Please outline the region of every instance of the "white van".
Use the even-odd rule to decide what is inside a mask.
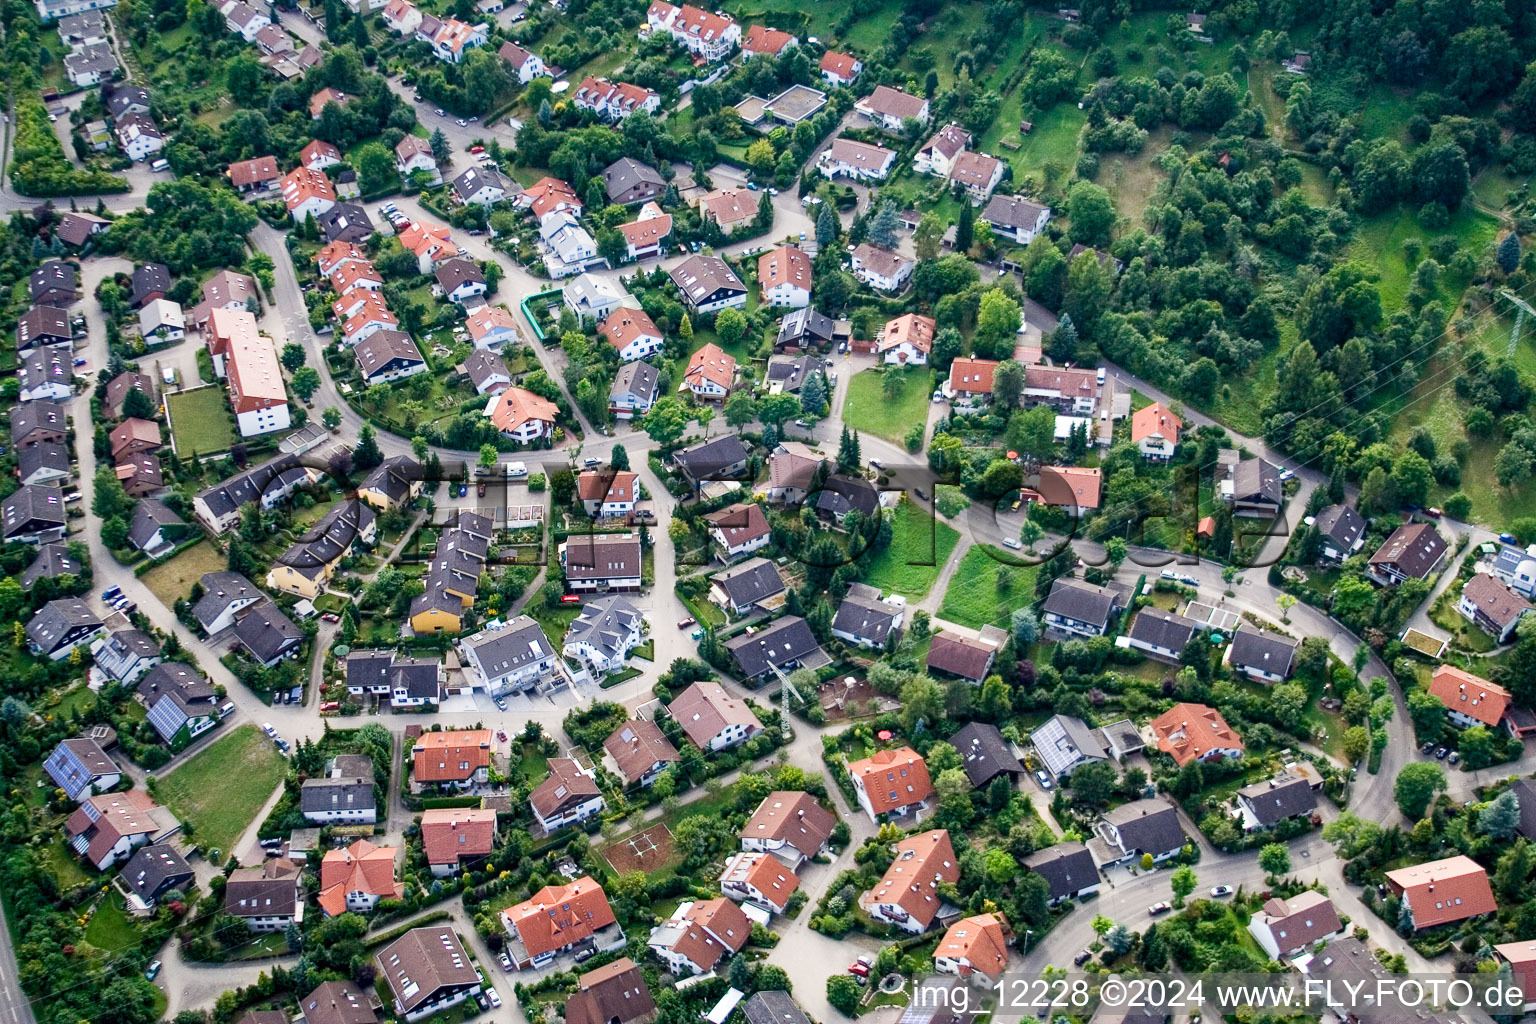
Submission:
[[[524,462],[510,462],[506,464],[506,477],[510,479],[520,479],[525,478],[529,475],[527,467]]]
[[[162,158],[155,161],[150,164],[150,170],[154,172],[163,172],[169,170],[169,164],[167,160]]]

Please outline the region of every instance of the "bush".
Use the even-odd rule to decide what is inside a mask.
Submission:
[[[67,158],[39,96],[25,96],[16,102],[16,132],[11,173],[12,183],[19,193],[31,196],[63,196],[127,191],[129,187],[126,179],[99,171],[75,169]]]

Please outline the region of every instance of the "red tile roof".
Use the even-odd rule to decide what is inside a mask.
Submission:
[[[988,913],[962,919],[951,926],[935,951],[934,957],[962,961],[969,966],[961,969],[962,974],[979,971],[991,977],[998,977],[1006,968],[1009,957],[1007,945],[1009,933],[1005,919],[999,914]]]
[[[1180,703],[1150,722],[1150,727],[1157,739],[1158,749],[1170,755],[1180,767],[1193,760],[1204,758],[1214,749],[1244,749],[1243,741],[1230,727],[1217,709],[1194,703]]]
[[[885,813],[897,808],[917,803],[932,796],[934,792],[926,763],[912,748],[903,747],[895,750],[881,750],[867,758],[848,763],[847,769],[851,777],[862,782],[864,791],[875,814]]]
[[[603,890],[589,875],[563,885],[545,887],[525,901],[502,912],[503,920],[515,930],[529,956],[536,957],[548,952],[565,948],[589,938],[598,930],[615,923],[616,919]]]
[[[1462,920],[1485,913],[1495,913],[1498,908],[1484,868],[1468,857],[1461,855],[1386,872],[1386,878],[1391,888],[1409,904],[1416,930]]]
[[[424,848],[429,864],[454,864],[465,858],[487,856],[493,848],[496,828],[496,811],[484,808],[426,809],[422,814],[421,831]]]
[[[960,357],[952,361],[949,387],[952,392],[975,394],[991,394],[993,390],[993,380],[998,361]]]
[[[1440,665],[1433,674],[1428,693],[1439,699],[1448,710],[1462,713],[1490,727],[1496,727],[1504,717],[1510,702],[1510,692],[1499,685],[1450,665]]]
[[[1154,403],[1137,411],[1132,418],[1131,442],[1136,443],[1155,436],[1159,436],[1170,442],[1176,443],[1184,422],[1161,403]]]
[[[376,846],[367,840],[359,839],[344,850],[328,850],[322,861],[318,901],[328,915],[333,916],[346,912],[346,897],[354,891],[386,898],[400,898],[403,894],[403,883],[395,880],[395,863],[399,852],[396,848]]]
[[[467,730],[449,730],[424,733],[413,747],[413,776],[416,781],[425,783],[466,780],[478,770],[489,767],[491,758],[490,747],[492,738],[490,730],[471,729]]]
[[[957,882],[960,876],[958,863],[948,831],[940,829],[908,837],[897,844],[895,858],[879,883],[861,898],[862,905],[893,904],[899,906],[925,928],[937,916],[941,903],[937,891],[940,881]]]

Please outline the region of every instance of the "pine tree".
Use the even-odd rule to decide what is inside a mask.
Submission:
[[[694,335],[694,333],[689,316],[684,312],[678,330],[679,335],[685,342],[691,345]]]
[[[968,201],[962,202],[960,218],[956,227],[955,252],[964,253],[968,252],[974,240],[974,215],[972,207]]]
[[[1503,240],[1497,248],[1496,259],[1499,266],[1506,274],[1512,273],[1518,268],[1521,254],[1521,246],[1517,235],[1512,230]]]
[[[842,429],[837,460],[839,467],[845,470],[853,470],[858,468],[862,463],[859,438],[857,432],[850,432],[845,425]]]
[[[823,202],[816,221],[815,234],[818,246],[825,246],[835,242],[838,232],[838,220],[831,203]]]
[[[352,19],[352,41],[360,52],[366,49],[370,44],[370,38],[366,26],[364,18],[359,14]]]
[[[820,372],[813,372],[807,378],[802,387],[801,398],[801,406],[803,411],[811,415],[818,415],[826,402],[827,390],[825,379]]]
[[[867,237],[872,244],[889,249],[894,248],[897,240],[897,233],[900,223],[894,204],[885,201],[880,207],[871,221],[867,230]]]
[[[630,463],[627,451],[621,444],[615,444],[612,449],[610,460],[610,464],[613,469],[621,471],[626,471],[630,469]]]

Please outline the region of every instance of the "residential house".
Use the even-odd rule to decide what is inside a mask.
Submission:
[[[254,316],[248,312],[215,307],[210,313],[210,331],[209,350],[217,367],[223,365],[227,380],[230,402],[242,437],[254,436],[288,428],[291,422],[286,392],[275,347],[271,339],[258,333]]]
[[[638,966],[627,957],[620,957],[604,966],[577,976],[578,988],[567,997],[564,1010],[565,1024],[649,1024],[657,1017],[657,1007]]]
[[[427,371],[428,367],[416,344],[407,333],[383,329],[360,341],[353,350],[364,383],[369,386],[407,378]]]
[[[484,306],[469,313],[466,319],[466,326],[474,346],[478,349],[498,351],[509,342],[516,342],[519,338],[514,318],[507,310],[499,306]],[[554,416],[549,416],[551,423]]]
[[[70,452],[64,445],[55,443],[42,443],[20,450],[17,454],[17,479],[24,485],[56,484],[70,479],[72,471]]]
[[[146,672],[163,661],[159,645],[149,634],[135,628],[115,630],[92,645],[92,655],[95,666],[112,679],[127,686],[133,686]]]
[[[972,143],[972,135],[956,124],[950,123],[936,132],[918,151],[913,160],[913,170],[917,173],[947,179],[956,158],[959,154],[968,150]]]
[[[1450,665],[1441,664],[1435,668],[1428,691],[1444,705],[1447,719],[1459,728],[1484,727],[1493,730],[1505,728],[1514,735],[1520,734],[1509,717],[1511,709],[1511,693],[1503,687]]]
[[[375,233],[374,226],[365,208],[355,203],[339,201],[317,218],[318,226],[328,242],[342,242],[355,245],[364,242]]]
[[[761,200],[753,197],[758,194],[744,189],[728,188],[711,192],[699,198],[697,205],[704,223],[714,222],[728,238],[739,229],[749,228],[757,221]]]
[[[130,371],[125,371],[108,382],[103,402],[103,409],[114,418],[121,418],[124,401],[130,391],[138,391],[148,399],[151,407],[157,405],[154,383],[147,375]]]
[[[72,358],[68,351],[62,348],[37,348],[23,358],[17,374],[19,386],[17,396],[22,403],[41,400],[60,401],[67,399],[73,395],[73,381]]]
[[[429,809],[423,812],[420,825],[423,848],[431,873],[438,878],[457,874],[465,863],[482,859],[492,852],[496,834],[496,811],[486,808],[450,808],[446,809]]]
[[[589,949],[604,951],[623,947],[625,938],[602,888],[588,875],[560,885],[546,886],[528,899],[501,912],[501,921],[508,935],[507,950],[515,969],[547,967],[559,954]]]
[[[297,489],[309,487],[318,476],[300,464],[297,455],[281,454],[194,495],[193,504],[197,517],[210,532],[219,536],[238,525],[241,505],[254,502],[266,509],[272,509],[288,499]]]
[[[487,414],[494,426],[503,434],[515,441],[526,444],[552,436],[558,409],[556,404],[522,388],[510,387],[493,396],[487,407]]]
[[[620,308],[628,297],[619,287],[608,279],[584,272],[565,285],[562,296],[564,303],[578,319],[590,319],[599,323]]]
[[[552,677],[558,678],[559,654],[536,621],[525,615],[517,615],[497,629],[483,630],[464,639],[458,646],[466,676],[475,688],[483,688],[492,698],[515,692],[528,692],[547,687]]]
[[[577,659],[585,663],[595,679],[623,669],[628,654],[641,643],[643,619],[640,609],[622,595],[607,595],[585,603],[578,618],[571,623],[564,638],[562,652],[568,658]]]
[[[732,478],[745,470],[749,454],[737,434],[726,433],[713,438],[675,451],[672,456],[673,463],[685,476],[697,486],[709,481]]]
[[[949,742],[961,756],[963,768],[973,788],[979,789],[987,785],[995,778],[1002,775],[1011,777],[1025,774],[1025,769],[1013,747],[996,726],[971,721],[951,736]]]
[[[708,900],[686,900],[678,905],[669,919],[653,929],[647,943],[652,952],[662,961],[669,973],[679,976],[699,975],[714,970],[722,960],[742,950],[750,937],[751,921],[741,909],[729,899],[721,897]]]
[[[747,289],[730,267],[719,257],[693,254],[668,272],[671,279],[682,295],[685,305],[693,314],[712,313],[731,306],[742,307],[746,303]]]
[[[111,79],[120,67],[110,44],[102,43],[86,46],[66,55],[63,60],[65,75],[73,85],[79,88],[89,88],[99,85],[102,81]]]
[[[1013,938],[1011,929],[1002,914],[987,913],[962,919],[950,927],[934,952],[935,970],[942,974],[953,974],[988,988],[998,985],[1009,962],[1008,946]]]
[[[1411,579],[1424,580],[1434,571],[1449,549],[1447,543],[1430,523],[1410,523],[1397,528],[1368,560],[1367,573],[1372,579],[1383,585],[1392,585]]]
[[[412,748],[412,793],[419,793],[426,787],[469,789],[488,782],[491,759],[492,733],[487,729],[459,729],[427,732],[417,738]]]
[[[742,850],[772,854],[793,868],[826,852],[837,820],[835,815],[821,806],[810,794],[802,791],[778,791],[769,794],[762,800],[740,833]]]
[[[60,259],[52,258],[43,261],[29,276],[29,295],[34,306],[49,306],[67,308],[78,301],[78,277],[74,266]]]
[[[511,385],[511,373],[499,355],[484,349],[475,349],[465,360],[462,366],[463,371],[480,395],[496,393]]]
[[[164,662],[153,667],[139,682],[136,688],[137,699],[147,708],[149,721],[166,745],[173,750],[184,749],[192,740],[218,723],[217,693],[204,677],[187,665],[176,662]]]
[[[954,158],[949,175],[951,184],[963,188],[973,204],[986,202],[1003,178],[1006,164],[993,156],[969,150],[960,153]]]
[[[44,762],[44,770],[69,800],[78,802],[82,797],[106,792],[116,787],[122,778],[122,771],[95,740],[86,736],[62,740]]]
[[[339,149],[331,143],[320,140],[312,140],[301,150],[299,158],[301,165],[312,170],[322,170],[343,162],[343,158]]]
[[[787,505],[799,505],[816,486],[815,478],[819,466],[828,461],[819,453],[800,442],[780,442],[768,460],[770,480],[767,494],[770,501]]]
[[[109,433],[108,437],[112,456],[115,460],[157,450],[162,444],[159,424],[152,420],[130,417],[125,419]]]
[[[480,266],[470,259],[454,258],[438,264],[434,272],[437,284],[444,297],[457,304],[466,305],[470,299],[486,294],[487,284]]]
[[[683,377],[683,386],[692,392],[695,398],[706,401],[720,401],[729,393],[733,386],[736,370],[736,361],[716,344],[708,343],[692,354]]]
[[[664,0],[652,0],[647,12],[647,24],[644,32],[666,31],[683,47],[706,62],[713,63],[727,58],[741,40],[741,27],[729,16],[710,12],[687,4],[676,6]]]
[[[1318,943],[1330,941],[1343,935],[1346,928],[1328,895],[1311,889],[1307,889],[1288,899],[1272,898],[1265,902],[1260,912],[1249,918],[1248,931],[1272,959],[1283,960],[1311,951]]]
[[[414,172],[418,170],[435,177],[437,171],[437,163],[428,140],[417,136],[407,134],[395,147],[397,172],[403,177],[408,177]]]
[[[431,40],[433,54],[440,60],[455,64],[462,63],[466,51],[487,44],[490,28],[486,23],[469,24],[450,17],[443,21]]]
[[[1233,731],[1219,711],[1203,704],[1180,703],[1152,720],[1148,727],[1155,739],[1159,750],[1169,755],[1180,768],[1191,762],[1227,758],[1242,759],[1245,749],[1242,739]]]
[[[1162,863],[1177,855],[1188,842],[1174,805],[1159,799],[1139,799],[1118,806],[1105,813],[1096,829],[1098,838],[1104,845],[1099,849],[1109,863],[1137,861],[1145,855],[1151,855],[1155,863]]]
[[[378,1024],[378,1015],[383,1003],[371,985],[366,992],[350,980],[324,982],[299,1002],[305,1024]],[[237,1024],[289,1024],[284,1013],[284,1020],[256,1021],[243,1019]]]
[[[818,159],[818,167],[825,178],[834,179],[841,177],[857,181],[883,181],[889,176],[897,155],[895,151],[879,145],[861,142],[847,137],[837,137]]]
[[[546,834],[577,824],[596,814],[600,814],[606,805],[593,775],[584,769],[572,758],[548,758],[549,776],[530,792],[529,803],[535,819]]]
[[[980,221],[990,226],[996,236],[1026,246],[1044,230],[1051,215],[1050,208],[1020,196],[993,195],[979,217]]]
[[[273,604],[261,603],[237,620],[234,627],[234,637],[255,662],[266,668],[274,667],[280,661],[296,653],[305,639],[305,633]]]
[[[625,722],[604,741],[604,750],[612,761],[613,767],[627,786],[649,786],[666,767],[681,760],[676,749],[651,719],[635,719]]]
[[[155,498],[143,497],[138,503],[129,531],[129,545],[151,558],[159,558],[173,551],[178,543],[191,534],[191,527],[165,503]],[[118,467],[118,476],[130,493],[139,489],[136,485],[147,478],[152,482],[159,479],[158,461],[152,456],[142,456],[129,463]],[[149,461],[154,465],[153,477],[140,470],[138,462]],[[121,471],[124,467],[132,469],[134,473],[125,480]]]
[[[509,186],[509,182],[494,167],[476,166],[467,169],[452,180],[451,187],[455,199],[462,205],[492,206],[505,200],[513,185]]]
[[[1117,646],[1138,650],[1155,660],[1178,665],[1184,648],[1202,628],[1203,624],[1179,614],[1163,611],[1150,605],[1142,608],[1132,620],[1126,633],[1116,639]]]
[[[1087,846],[1080,842],[1067,841],[1039,850],[1022,859],[1023,867],[1045,879],[1048,886],[1048,904],[1055,906],[1066,900],[1077,900],[1097,893],[1101,882],[1094,859]]]
[[[123,792],[103,794],[87,797],[64,823],[64,840],[69,849],[98,871],[104,871],[142,846],[156,844],[179,830],[180,824],[168,809],[160,806],[144,790],[134,789]]]
[[[1310,781],[1298,774],[1284,773],[1238,789],[1235,801],[1245,832],[1272,828],[1283,821],[1309,817],[1316,812],[1317,800]]]
[[[1532,610],[1532,604],[1523,597],[1515,593],[1496,577],[1486,573],[1477,573],[1463,587],[1456,607],[1459,613],[1500,643],[1506,643],[1511,639],[1522,616]]]
[[[828,50],[824,53],[819,63],[819,70],[824,81],[834,87],[851,85],[863,71],[863,63],[851,55]]]
[[[1271,683],[1283,682],[1292,672],[1300,641],[1271,631],[1260,630],[1242,623],[1237,629],[1222,659],[1237,672],[1259,681]]]
[[[710,602],[735,615],[745,615],[756,609],[770,613],[781,607],[785,600],[787,588],[775,565],[766,558],[754,558],[720,572],[711,578],[708,596]]]
[[[148,302],[140,309],[138,317],[141,336],[148,346],[180,340],[185,337],[185,320],[182,306],[165,298]]]
[[[572,535],[558,547],[560,564],[568,589],[578,592],[587,591],[638,591],[642,585],[642,557],[639,537],[632,534],[588,534]]]
[[[870,94],[858,100],[853,110],[888,132],[901,132],[906,121],[913,120],[924,123],[929,119],[929,105],[927,99],[909,94],[886,85],[880,85]]]
[[[25,628],[28,649],[33,655],[57,661],[67,658],[76,646],[86,645],[87,651],[91,642],[103,634],[104,625],[85,601],[77,597],[67,597],[49,601],[30,618]]]
[[[1229,466],[1227,478],[1219,482],[1219,493],[1222,499],[1232,507],[1233,515],[1256,518],[1270,518],[1279,514],[1284,499],[1278,468],[1261,458],[1239,460]]]
[[[779,619],[753,633],[744,633],[727,641],[726,648],[744,681],[760,680],[772,673],[788,673],[797,668],[818,669],[830,663],[831,657],[820,648],[810,627],[802,617],[790,615]]]
[[[133,308],[140,308],[145,303],[154,299],[166,298],[172,283],[171,275],[165,265],[157,263],[147,263],[136,266],[133,272],[130,299],[130,303]]]
[[[1003,645],[1002,638],[992,638],[985,634],[972,638],[947,630],[934,635],[925,664],[928,671],[964,679],[979,685],[991,671],[997,655]]]
[[[1040,761],[1053,778],[1059,781],[1068,777],[1079,766],[1091,763],[1101,763],[1108,760],[1108,754],[1092,728],[1079,718],[1057,713],[1030,733],[1030,740]]]
[[[77,249],[82,248],[92,238],[106,231],[112,222],[104,218],[91,213],[70,211],[61,214],[53,230],[55,236],[66,244]]]
[[[746,37],[741,45],[744,58],[749,59],[759,56],[778,56],[787,48],[799,46],[798,38],[787,32],[759,25],[753,25],[749,29]]]
[[[925,760],[908,746],[892,750],[880,750],[866,758],[848,762],[847,769],[859,804],[878,826],[883,815],[893,819],[921,813],[935,793]]]
[[[373,958],[378,974],[389,988],[395,1014],[413,1022],[464,1002],[480,992],[485,982],[452,925],[438,924],[412,929],[380,950]]]
[[[958,861],[948,831],[939,829],[907,837],[895,844],[895,856],[880,882],[873,888],[860,896],[860,905],[872,918],[914,935],[925,933],[940,915],[943,904],[937,888],[943,882],[958,882],[960,875]]]
[[[1467,856],[1459,855],[1385,872],[1386,883],[1392,892],[1400,898],[1415,931],[1497,912],[1498,908],[1484,868]]]
[[[590,111],[604,121],[619,122],[637,111],[655,114],[660,106],[660,95],[651,90],[626,82],[612,82],[604,78],[589,77],[584,78],[573,94],[573,103],[578,109]],[[665,186],[657,172],[629,158],[622,158],[619,163],[628,163],[647,172],[645,183],[635,182],[644,194],[627,201],[615,197],[615,187],[621,192],[627,190],[624,180],[630,176],[629,171],[611,166],[602,174],[608,187],[610,201],[618,205],[626,205],[652,198],[664,191]]]
[[[1083,417],[1092,415],[1097,408],[1099,393],[1096,375],[1093,370],[1060,368],[1041,365],[1030,365],[1025,368],[1025,385],[1022,400],[1026,408],[1046,403],[1058,412]]]
[[[277,165],[276,158],[271,154],[232,163],[228,167],[226,172],[231,185],[239,194],[246,195],[254,193],[260,194],[277,187],[284,177]]]
[[[665,250],[665,242],[671,236],[672,224],[672,215],[662,213],[653,203],[647,203],[642,209],[637,220],[618,227],[626,242],[626,258],[631,261],[661,256]]]
[[[59,580],[67,575],[72,577],[81,575],[82,564],[70,554],[68,545],[62,541],[56,541],[41,546],[32,560],[21,573],[18,578],[24,592],[29,591],[42,579]]]
[[[404,891],[404,884],[395,879],[395,870],[400,851],[395,848],[377,846],[365,839],[358,839],[344,849],[328,850],[322,859],[317,901],[327,916],[338,916],[346,912],[370,913],[381,899],[401,899]]]
[[[952,413],[970,413],[980,411],[990,404],[993,396],[994,378],[998,361],[957,356],[952,362],[948,379],[943,386],[944,393],[951,403]]]
[[[539,233],[542,248],[546,255],[546,266],[551,276],[557,278],[569,276],[601,260],[595,239],[580,225],[578,212],[568,210],[548,212],[541,218]]]
[[[513,42],[503,42],[498,51],[498,56],[507,63],[512,73],[516,75],[520,84],[525,85],[537,77],[548,77],[549,73],[542,59],[528,50]]]
[[[220,571],[206,573],[201,578],[202,596],[193,604],[193,615],[207,636],[214,636],[233,625],[237,614],[266,599],[265,595],[243,576],[235,572]]]
[[[739,745],[762,731],[762,725],[748,704],[727,694],[717,682],[701,681],[692,684],[676,696],[668,707],[668,711],[690,740],[701,750],[713,752]]]
[[[837,333],[836,324],[832,319],[810,307],[793,310],[782,319],[773,346],[774,352],[795,351],[823,348],[831,343]]]
[[[285,204],[290,215],[296,224],[304,223],[309,217],[318,217],[335,205],[336,197],[334,186],[324,172],[301,166],[292,171],[283,178],[281,188]]]
[[[577,475],[576,482],[577,494],[588,516],[598,518],[628,516],[641,496],[638,474],[627,470],[587,470]]]
[[[298,865],[284,857],[267,861],[260,867],[238,868],[228,876],[224,894],[224,912],[243,920],[251,931],[259,933],[284,931],[290,926],[302,922],[305,905],[305,896],[302,885],[302,871]]]
[[[1320,538],[1320,551],[1322,558],[1332,562],[1342,562],[1361,550],[1364,544],[1366,524],[1363,516],[1353,507],[1343,504],[1328,505],[1317,513],[1313,524]]]
[[[1131,441],[1136,444],[1144,459],[1151,461],[1165,462],[1171,459],[1175,452],[1184,421],[1160,402],[1155,402],[1135,412],[1132,417]]]
[[[763,254],[758,261],[759,287],[761,298],[771,306],[801,308],[808,306],[811,298],[812,270],[810,258],[793,245],[782,245]]]
[[[398,34],[408,36],[413,35],[422,22],[423,14],[415,5],[406,0],[388,0],[381,16],[387,28]]]
[[[798,357],[776,357],[769,360],[765,380],[769,394],[800,394],[806,382],[813,374],[821,376],[823,385],[828,385],[827,376],[829,363],[814,356],[807,355]]]
[[[236,0],[235,3],[224,8],[226,28],[232,33],[240,35],[247,44],[254,43],[260,31],[271,24],[271,17],[242,0]]]
[[[68,347],[73,345],[73,329],[68,311],[62,308],[45,305],[35,305],[18,319],[16,329],[16,349],[19,354],[25,355],[39,348]]]
[[[1047,627],[1061,632],[1087,637],[1104,636],[1110,631],[1123,604],[1124,596],[1121,591],[1068,578],[1055,580],[1045,601],[1041,604],[1042,620]]]
[[[419,497],[424,485],[425,473],[421,465],[411,457],[402,455],[387,458],[370,472],[358,487],[357,497],[382,513],[410,504]]]
[[[799,878],[778,859],[769,853],[744,851],[729,856],[718,879],[722,895],[738,902],[750,902],[780,915],[786,912],[790,896],[799,888]]]
[[[100,10],[88,10],[61,18],[57,24],[57,31],[61,43],[70,48],[106,43],[108,38],[105,16]]]
[[[126,891],[126,899],[130,910],[143,912],[152,909],[165,894],[174,890],[185,891],[194,881],[194,870],[170,844],[156,844],[139,847],[125,863],[115,882],[120,891]]]
[[[657,396],[659,373],[656,368],[642,362],[630,362],[621,366],[610,389],[609,400],[610,409],[618,419],[627,420],[649,411]]]
[[[105,92],[104,100],[109,114],[114,119],[130,114],[140,114],[147,115],[151,113],[151,96],[143,87],[119,83],[111,85]]]
[[[365,755],[338,755],[328,764],[324,775],[303,781],[300,788],[300,810],[306,820],[322,824],[374,824],[377,820],[374,769],[370,758]],[[349,689],[352,678],[349,671]]]
[[[864,648],[884,649],[893,635],[899,634],[903,622],[905,603],[900,598],[882,599],[880,588],[862,583],[849,583],[847,592],[837,608],[832,624],[833,635],[846,642]]]
[[[62,539],[67,531],[62,491],[57,486],[41,485],[24,485],[0,502],[0,529],[6,542],[38,545]]]
[[[599,333],[613,346],[622,362],[629,362],[647,358],[662,350],[664,340],[660,331],[648,315],[641,310],[621,305],[607,316],[599,328]]]
[[[888,321],[881,330],[876,345],[876,353],[885,364],[897,366],[927,365],[937,327],[935,319],[917,314],[908,313]],[[868,256],[886,251],[869,247],[871,252]],[[886,264],[876,264],[881,270],[890,269]],[[893,279],[880,277],[882,283]],[[857,250],[853,259],[859,262]]]
[[[514,197],[514,206],[531,209],[536,219],[541,220],[550,213],[569,212],[578,217],[583,213],[584,206],[571,185],[565,181],[547,176]]]
[[[712,552],[725,563],[762,549],[770,542],[771,532],[761,506],[755,503],[742,503],[738,502],[708,514],[704,517],[712,544]]]

